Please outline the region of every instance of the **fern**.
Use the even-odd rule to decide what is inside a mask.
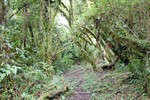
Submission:
[[[0,84],[4,79],[4,78],[8,76],[14,74],[12,75],[17,75],[17,71],[19,70],[23,70],[22,69],[21,67],[13,66],[12,66],[8,64],[6,64],[6,66],[5,64],[3,68],[0,68]]]

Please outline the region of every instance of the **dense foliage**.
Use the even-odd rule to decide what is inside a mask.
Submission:
[[[97,62],[101,61],[101,67],[104,69],[118,69],[123,67],[132,73],[130,79],[139,79],[143,90],[150,94],[150,78],[150,40],[150,4],[149,0],[78,0],[9,0],[1,0],[0,3],[0,99],[5,100],[10,98],[15,100],[23,98],[31,100],[37,99],[43,90],[47,89],[51,90],[52,87],[59,87],[61,79],[61,74],[68,70],[71,66],[71,65],[85,60],[92,65],[94,71],[98,71],[99,66]]]

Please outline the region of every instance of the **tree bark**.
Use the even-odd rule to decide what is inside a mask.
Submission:
[[[6,20],[7,8],[6,10],[7,6],[5,4],[5,0],[0,0],[0,25],[5,25],[6,21]]]

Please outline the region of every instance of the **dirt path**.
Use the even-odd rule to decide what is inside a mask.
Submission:
[[[73,95],[68,98],[68,99],[73,100],[90,100],[91,96],[90,98],[90,93],[86,92],[83,91],[82,86],[84,83],[84,79],[83,74],[86,69],[82,68],[79,68],[79,70],[74,70],[76,71],[70,72],[65,74],[64,77],[66,81],[70,81],[70,83],[73,82],[77,82],[75,88],[74,86],[74,91]]]
[[[66,98],[69,100],[91,100],[92,96],[91,98],[91,91],[87,91],[83,90],[83,86],[85,83],[85,75],[89,73],[93,73],[93,70],[92,69],[88,67],[89,68],[84,68],[80,66],[73,66],[77,68],[73,69],[76,71],[72,71],[64,74],[64,77],[67,82],[70,83],[71,88],[74,84],[75,86],[73,87],[73,91],[70,97]],[[105,72],[106,73],[102,72],[97,74],[98,76],[102,76],[107,73]]]
[[[84,65],[86,66],[80,65],[76,65],[72,70],[68,72],[63,75],[65,80],[69,85],[69,87],[70,91],[63,96],[65,96],[65,100],[143,100],[141,94],[139,94],[135,85],[136,84],[128,84],[122,82],[129,77],[129,73],[114,73],[110,71],[104,71],[100,70],[99,72],[93,72],[90,65]]]

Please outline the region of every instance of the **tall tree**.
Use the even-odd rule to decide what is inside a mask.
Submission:
[[[0,24],[3,25],[6,23],[6,15],[8,11],[9,1],[10,0],[0,0]]]

